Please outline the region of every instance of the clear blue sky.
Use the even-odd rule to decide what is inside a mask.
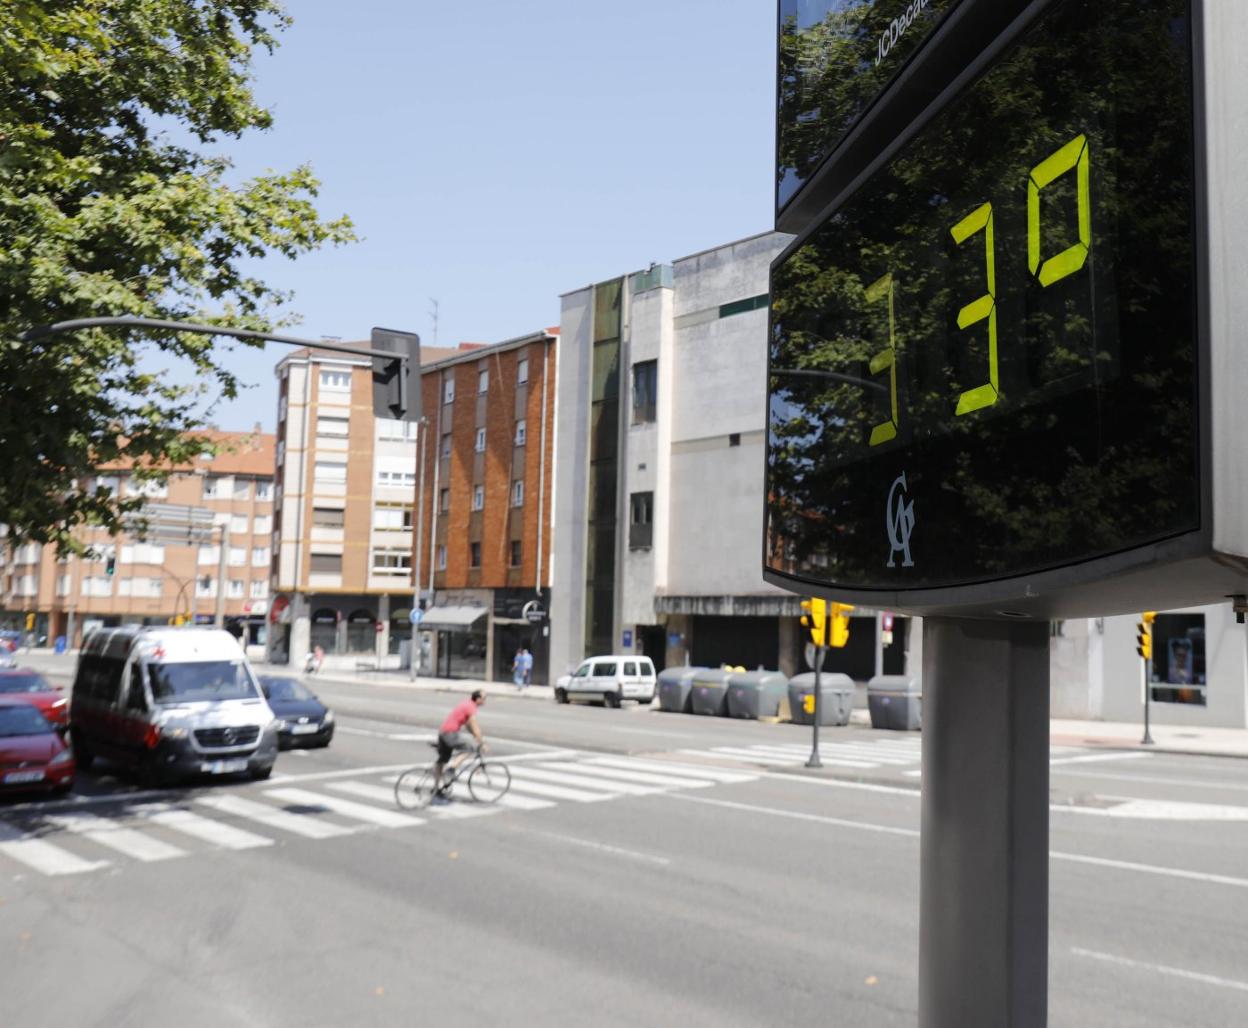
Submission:
[[[384,0],[287,0],[294,21],[274,56],[257,56],[255,92],[275,114],[275,128],[230,144],[228,151],[243,175],[310,162],[323,183],[319,206],[324,215],[350,214],[363,241],[289,262],[279,257],[259,265],[267,282],[296,292],[290,308],[304,319],[294,334],[364,339],[373,325],[412,330],[433,343],[432,297],[439,302],[438,344],[498,341],[558,323],[561,292],[772,228],[775,0],[633,0],[623,3]],[[263,354],[240,354],[237,367],[256,386],[213,418],[227,430],[275,425],[274,348]]]

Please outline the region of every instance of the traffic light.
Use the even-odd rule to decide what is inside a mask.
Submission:
[[[26,631],[30,632],[35,629],[36,617],[35,613],[27,613],[25,623]]]
[[[420,367],[420,337],[415,333],[373,327],[371,335],[371,346],[374,351],[387,351],[397,354],[393,359],[372,357],[373,401],[374,417],[413,422],[420,421],[422,410]],[[400,353],[407,359],[400,359]]]
[[[849,641],[849,612],[854,609],[853,605],[834,602],[831,604],[830,625],[830,646],[838,648],[844,647]]]
[[[115,555],[110,553],[106,559],[105,571],[107,576],[111,576],[115,574],[116,559]]]
[[[801,617],[801,624],[809,630],[811,638],[816,646],[826,646],[827,601],[817,598],[801,600],[801,607],[804,612]]]
[[[1152,659],[1152,625],[1156,617],[1156,612],[1144,612],[1141,616],[1142,620],[1137,623],[1137,654],[1143,659],[1147,661]]]

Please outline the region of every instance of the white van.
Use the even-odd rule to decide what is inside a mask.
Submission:
[[[249,773],[254,779],[268,779],[278,752],[277,722],[236,639],[224,630],[125,627],[93,631],[82,647],[73,684],[70,729],[77,767],[86,771],[97,756],[133,767],[145,783],[153,784],[172,778],[201,774]]]
[[[612,707],[618,707],[623,699],[634,699],[643,704],[651,704],[656,693],[657,681],[653,665],[648,657],[630,654],[588,657],[572,674],[559,677],[555,690],[555,700],[560,703],[567,703],[571,699],[600,700]]]

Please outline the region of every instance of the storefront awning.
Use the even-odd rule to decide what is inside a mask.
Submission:
[[[420,630],[467,631],[481,618],[488,613],[487,608],[475,606],[436,606],[426,610],[417,627]]]

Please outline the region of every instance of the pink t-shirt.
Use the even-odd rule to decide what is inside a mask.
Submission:
[[[464,726],[477,712],[477,704],[470,698],[456,705],[442,725],[440,731],[446,733],[452,733],[460,731]]]

